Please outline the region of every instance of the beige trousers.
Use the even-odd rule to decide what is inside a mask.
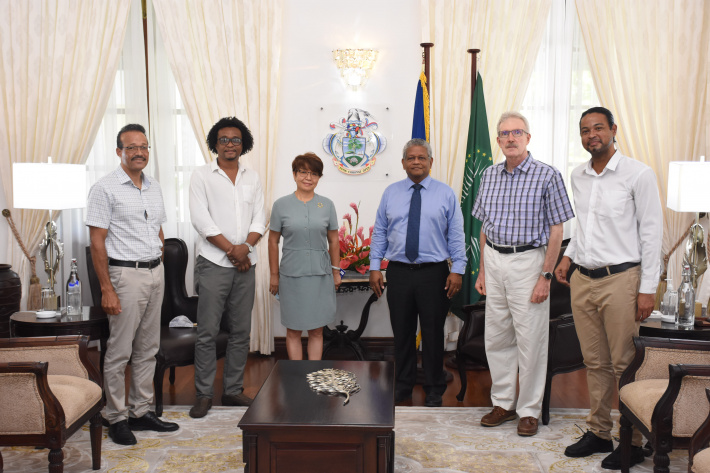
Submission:
[[[508,410],[517,409],[518,416],[539,418],[543,399],[547,368],[549,329],[549,296],[543,303],[535,304],[530,301],[541,272],[545,256],[546,247],[513,254],[502,254],[486,245],[484,249],[486,296],[485,327],[484,333],[486,352],[492,381],[491,392],[492,405]],[[515,392],[519,382],[519,393]]]
[[[127,419],[130,413],[130,417],[141,417],[150,410],[153,397],[153,379],[155,371],[155,356],[160,346],[160,320],[164,289],[164,268],[162,264],[152,270],[110,266],[109,272],[113,286],[120,300],[122,312],[117,315],[108,315],[110,333],[104,363],[104,388],[106,396],[106,417],[111,424]],[[127,402],[126,403],[125,370],[129,359],[131,363],[131,383]]]
[[[626,271],[602,278],[592,279],[575,270],[570,280],[573,316],[587,371],[587,379],[590,398],[590,412],[587,418],[588,428],[600,438],[610,440],[613,423],[611,416],[613,397],[621,375],[634,358],[635,351],[632,338],[639,334],[639,324],[636,320],[638,290],[640,281],[640,267],[637,266]],[[632,445],[642,446],[642,434],[634,428],[632,440]]]

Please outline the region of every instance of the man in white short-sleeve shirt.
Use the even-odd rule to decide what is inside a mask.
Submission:
[[[164,290],[162,255],[164,237],[161,225],[167,220],[159,182],[143,173],[149,159],[149,147],[144,126],[129,123],[118,132],[116,153],[122,161],[117,169],[94,184],[89,192],[86,224],[89,228],[92,259],[102,292],[102,307],[108,316],[110,332],[104,363],[104,388],[106,395],[106,415],[110,424],[109,436],[116,444],[133,445],[137,441],[131,430],[175,431],[179,425],[160,420],[151,409],[156,356],[160,343],[160,319]],[[125,385],[125,367],[131,359],[131,383],[127,403]]]

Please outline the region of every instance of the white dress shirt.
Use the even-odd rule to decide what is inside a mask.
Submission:
[[[259,177],[256,172],[240,164],[235,184],[220,167],[216,159],[210,163],[200,167],[193,171],[191,179],[189,204],[192,223],[199,235],[197,254],[218,265],[225,267],[233,267],[225,252],[209,242],[207,238],[221,234],[233,244],[244,244],[249,233],[256,232],[261,234],[265,232],[266,218],[263,192]],[[248,255],[253,265],[257,263],[256,251]]]
[[[580,266],[591,269],[628,262],[641,262],[641,272],[640,293],[649,294],[655,293],[660,278],[660,259],[663,229],[663,218],[656,178],[652,169],[645,164],[623,155],[618,150],[599,175],[594,171],[590,161],[573,169],[571,180],[577,217],[573,236],[565,254]]]

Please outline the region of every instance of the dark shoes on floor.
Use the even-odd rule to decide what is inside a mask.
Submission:
[[[614,451],[603,460],[601,464],[602,468],[610,470],[621,470],[621,446],[618,446]],[[639,463],[643,462],[645,458],[642,447],[631,446],[631,452],[629,466],[631,467]]]
[[[131,445],[135,445],[137,441],[130,428],[127,420],[123,420],[112,424],[109,427],[108,434],[112,441],[117,444],[130,446]]]
[[[428,407],[441,407],[442,405],[442,397],[440,394],[430,393],[426,395],[425,400],[425,406]]]
[[[600,438],[591,431],[588,430],[581,438],[578,442],[567,447],[565,451],[565,456],[575,458],[586,457],[598,453],[605,453],[613,451],[613,441]]]
[[[212,406],[212,401],[210,398],[202,397],[198,397],[196,401],[194,406],[190,409],[189,413],[190,417],[195,418],[201,418],[205,416]]]
[[[245,395],[242,393],[234,395],[235,394],[223,394],[221,398],[222,405],[227,406],[250,406],[252,402],[252,399]]]
[[[517,429],[518,436],[533,436],[537,434],[538,428],[538,419],[534,417],[528,417],[530,416],[520,418]]]
[[[396,393],[395,391],[395,404],[398,404],[412,399],[412,393],[411,391],[405,392],[401,391],[397,391]]]
[[[497,426],[507,421],[514,420],[517,416],[516,410],[506,410],[496,405],[491,412],[483,416],[480,422],[482,426],[491,427]]]
[[[160,432],[171,432],[179,429],[178,423],[166,422],[157,417],[155,413],[148,411],[146,414],[139,418],[128,418],[128,425],[132,431],[141,431],[148,430]]]

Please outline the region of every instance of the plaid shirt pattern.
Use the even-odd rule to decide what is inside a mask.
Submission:
[[[574,216],[561,174],[555,167],[536,161],[529,152],[525,160],[510,173],[505,169],[505,161],[494,166],[487,168],[482,177],[481,185],[472,212],[473,216],[481,221],[484,234],[492,243],[505,246],[533,245],[537,247],[546,245],[550,235],[550,226],[565,222]]]

